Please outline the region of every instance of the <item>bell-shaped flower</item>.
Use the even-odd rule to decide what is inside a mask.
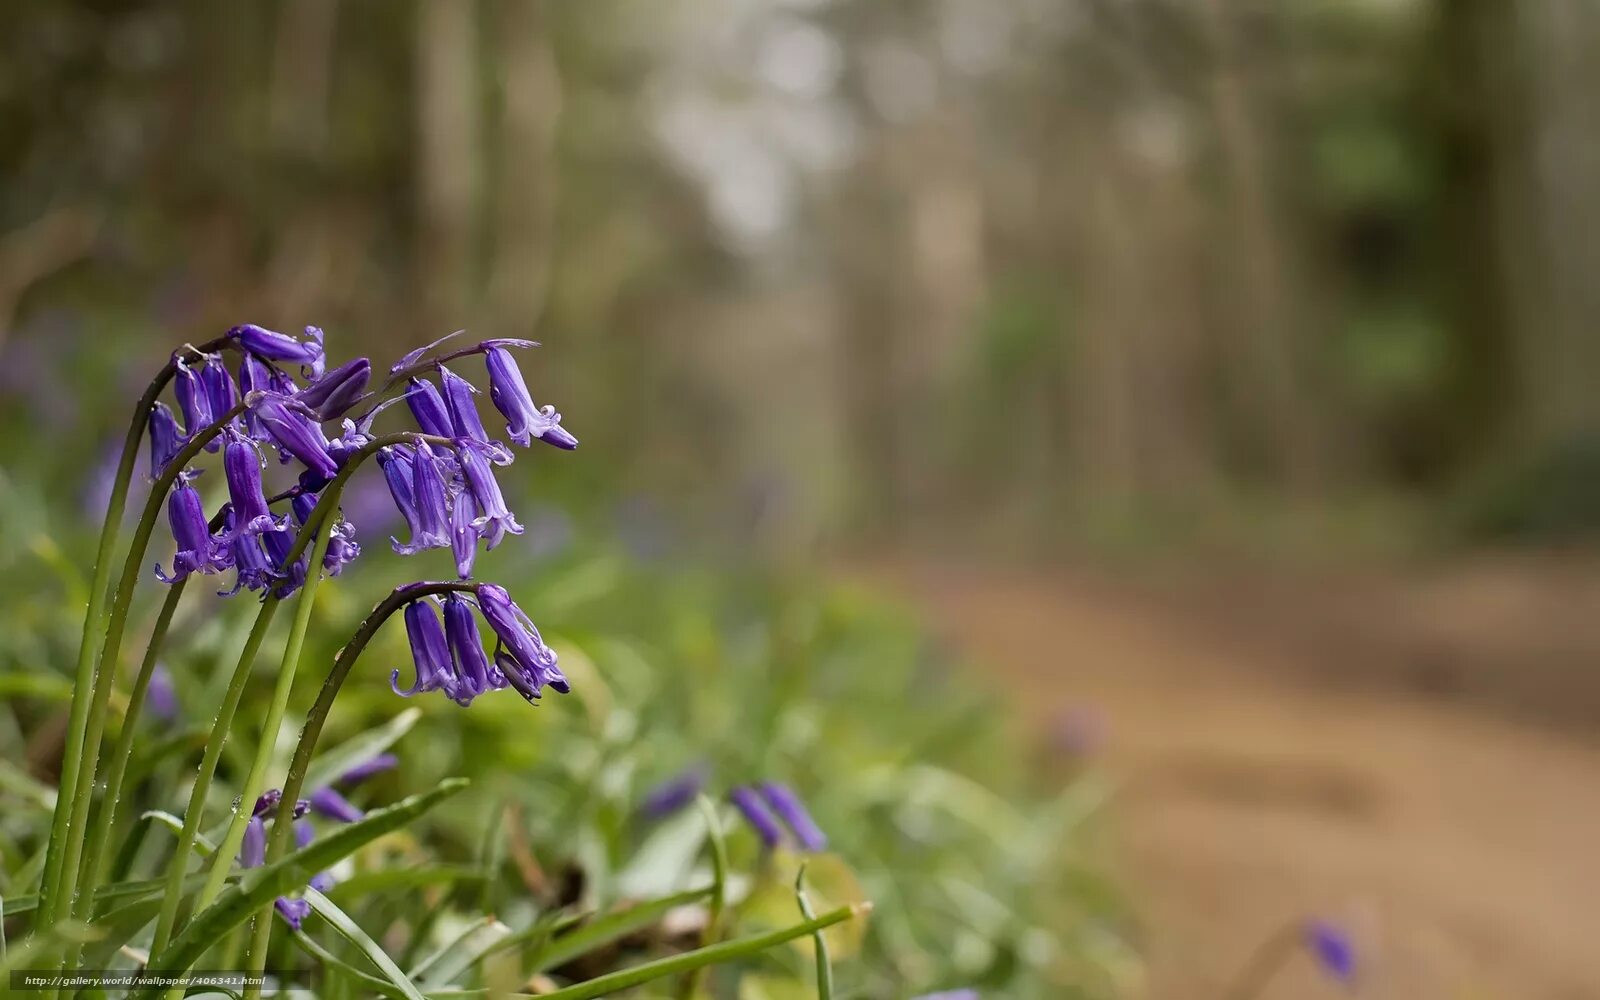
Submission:
[[[501,542],[506,534],[522,534],[524,529],[507,506],[490,463],[492,448],[469,438],[458,441],[457,453],[467,489],[483,514],[472,523],[492,550]]]
[[[486,350],[486,363],[490,378],[490,399],[507,420],[507,432],[515,443],[527,447],[535,437],[569,451],[577,446],[578,440],[560,426],[560,416],[552,406],[538,407],[533,401],[514,357],[504,347],[494,346]]]
[[[479,539],[478,531],[474,524],[474,515],[471,497],[463,491],[454,498],[451,511],[451,546],[459,578],[465,580],[471,578],[475,561],[477,544]]]
[[[452,659],[457,686],[454,696],[458,703],[466,706],[474,698],[488,691],[506,686],[508,680],[489,662],[471,603],[456,593],[451,593],[444,599],[444,616],[446,633]]]
[[[200,371],[200,379],[206,394],[213,421],[221,420],[239,403],[238,389],[223,363],[220,357],[212,356],[206,360]],[[208,450],[214,450],[208,443]]]
[[[453,436],[453,427],[448,409],[437,388],[429,381],[414,377],[409,381],[409,389],[405,398],[419,429],[425,434],[447,438]]]
[[[766,848],[770,849],[776,847],[782,840],[783,832],[780,823],[759,795],[752,789],[740,786],[733,789],[729,794],[729,799],[746,821]]]
[[[278,361],[301,365],[314,376],[321,376],[325,366],[325,355],[323,345],[323,332],[318,328],[309,326],[305,328],[306,339],[302,340],[252,324],[244,324],[231,329],[228,335],[237,341],[242,349],[267,361]]]
[[[570,692],[570,684],[558,667],[556,653],[545,645],[534,623],[512,600],[505,588],[492,584],[481,584],[476,589],[479,606],[485,618],[505,648],[503,655],[497,655],[495,662],[513,686],[530,701],[538,697],[542,688],[548,686],[561,693]]]
[[[149,424],[150,454],[150,476],[152,480],[158,479],[185,444],[187,439],[170,408],[158,401],[152,407]]]
[[[168,498],[168,520],[178,549],[171,574],[165,573],[158,564],[155,571],[159,580],[171,584],[183,579],[193,572],[212,573],[227,569],[233,564],[230,550],[211,534],[199,493],[191,484],[193,473],[185,473],[180,475]]]
[[[400,669],[396,668],[391,675],[391,686],[395,693],[405,697],[436,690],[444,690],[450,697],[455,698],[457,688],[448,641],[432,602],[427,600],[418,600],[407,605],[404,612],[405,623],[415,669],[415,681],[409,690],[402,690],[399,686]]]
[[[230,429],[223,434],[227,440],[223,458],[224,471],[235,521],[234,532],[252,534],[284,530],[287,520],[272,516],[264,490],[259,453],[253,443],[240,432]]]
[[[337,475],[337,465],[330,453],[328,442],[318,423],[309,417],[289,398],[277,392],[253,393],[249,407],[280,448],[301,462],[312,476],[324,483]]]
[[[827,837],[817,825],[796,793],[786,785],[768,781],[759,784],[760,794],[773,811],[779,816],[794,835],[796,842],[805,851],[817,853],[827,848]]]
[[[365,390],[371,375],[371,364],[368,358],[357,358],[328,372],[297,394],[297,401],[315,411],[321,420],[337,420],[365,397]]]
[[[174,392],[185,427],[185,433],[191,436],[209,427],[214,421],[211,399],[198,371],[181,358],[176,361]]]
[[[411,512],[407,511],[412,533],[411,542],[404,544],[394,541],[394,548],[397,553],[408,555],[430,548],[451,547],[450,514],[446,482],[441,470],[438,457],[426,441],[419,440],[411,460]]]
[[[512,462],[512,455],[504,445],[490,440],[481,419],[474,397],[478,391],[470,382],[454,373],[441,364],[439,370],[443,387],[443,395],[448,408],[454,437],[473,441],[489,448],[494,462],[503,465]]]

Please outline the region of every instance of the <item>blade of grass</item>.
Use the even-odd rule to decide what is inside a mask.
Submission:
[[[842,907],[810,920],[783,929],[711,946],[605,975],[543,995],[541,1000],[591,1000],[665,977],[680,975],[700,968],[738,959],[761,952],[869,912],[871,904],[863,903]],[[516,995],[531,998],[531,993]]]
[[[713,877],[708,918],[701,939],[702,947],[717,943],[721,935],[721,923],[726,903],[726,888],[728,861],[725,841],[715,804],[702,792],[696,799],[696,805],[705,821],[712,849]],[[703,967],[685,977],[679,992],[680,1000],[689,1000],[698,992],[703,976]]]
[[[815,950],[818,1000],[832,1000],[833,992],[833,982],[830,959],[825,938],[820,929],[812,934]],[[815,920],[815,915],[803,888],[807,864],[802,862],[797,873],[795,885],[795,893],[798,907],[803,918],[807,920]]]
[[[557,938],[536,958],[532,972],[536,973],[561,966],[582,955],[656,923],[670,910],[697,902],[713,891],[709,886],[642,903],[609,914]]]
[[[455,938],[412,968],[409,974],[424,990],[447,986],[485,956],[492,953],[500,942],[511,936],[512,930],[491,915],[480,919]]]
[[[399,968],[380,945],[369,937],[352,918],[325,896],[313,888],[307,887],[304,891],[304,897],[316,913],[348,941],[366,955],[406,1000],[425,1000],[421,992],[404,971]]]

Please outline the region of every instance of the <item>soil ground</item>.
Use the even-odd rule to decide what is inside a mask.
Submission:
[[[1365,968],[1355,995],[1396,1000],[1595,1000],[1600,997],[1600,688],[1600,565],[1518,557],[1412,571],[1289,578],[1250,572],[1181,575],[1137,584],[1117,577],[905,565],[871,571],[926,608],[930,622],[1015,693],[1021,711],[1046,731],[1063,712],[1090,706],[1106,720],[1102,764],[1120,784],[1113,810],[1121,871],[1141,918],[1149,997],[1159,1000],[1210,1000],[1274,931],[1309,914],[1336,918],[1354,931]],[[1269,1000],[1344,997],[1302,958],[1292,961],[1261,995]]]

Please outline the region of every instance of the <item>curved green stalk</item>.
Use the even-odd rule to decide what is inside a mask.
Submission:
[[[396,589],[373,609],[338,655],[304,724],[282,788],[283,801],[294,802],[300,798],[315,747],[334,702],[358,658],[387,619],[407,605],[426,596],[453,591],[472,590],[474,585],[458,582],[409,584]],[[256,921],[245,963],[246,974],[263,969],[272,926],[270,918],[264,915]],[[281,813],[274,822],[265,861],[270,864],[284,856],[289,847],[292,824]]]
[[[58,787],[77,789],[84,759],[91,693],[96,684],[95,639],[101,635],[113,557],[116,549],[134,467],[153,405],[177,371],[175,355],[155,376],[135,404],[111,490],[97,550],[75,670],[73,695]],[[51,927],[61,915],[62,871],[73,805],[71,796],[59,796],[52,819],[41,886],[41,906],[34,927]],[[195,353],[209,353],[228,345],[226,336],[193,349]]]
[[[276,596],[267,595],[243,648],[209,736],[184,815],[183,827],[168,869],[166,886],[151,950],[153,955],[165,949],[174,931],[182,896],[188,861],[202,821],[205,804],[213,777],[257,653],[280,602]]]

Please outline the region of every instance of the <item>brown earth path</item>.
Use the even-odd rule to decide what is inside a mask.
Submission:
[[[1273,930],[1308,913],[1335,917],[1354,930],[1366,970],[1355,996],[1401,1000],[1600,1000],[1600,740],[1594,739],[1600,654],[1600,599],[1583,610],[1574,593],[1600,595],[1600,575],[1558,567],[1476,567],[1414,580],[1200,582],[1151,588],[1094,578],[900,566],[870,572],[923,605],[931,622],[1015,693],[1023,713],[1042,725],[1070,706],[1094,705],[1108,720],[1104,765],[1121,787],[1112,808],[1122,871],[1141,917],[1149,996],[1158,1000],[1208,1000]],[[1261,995],[1268,1000],[1311,1000],[1342,995],[1299,959]]]

